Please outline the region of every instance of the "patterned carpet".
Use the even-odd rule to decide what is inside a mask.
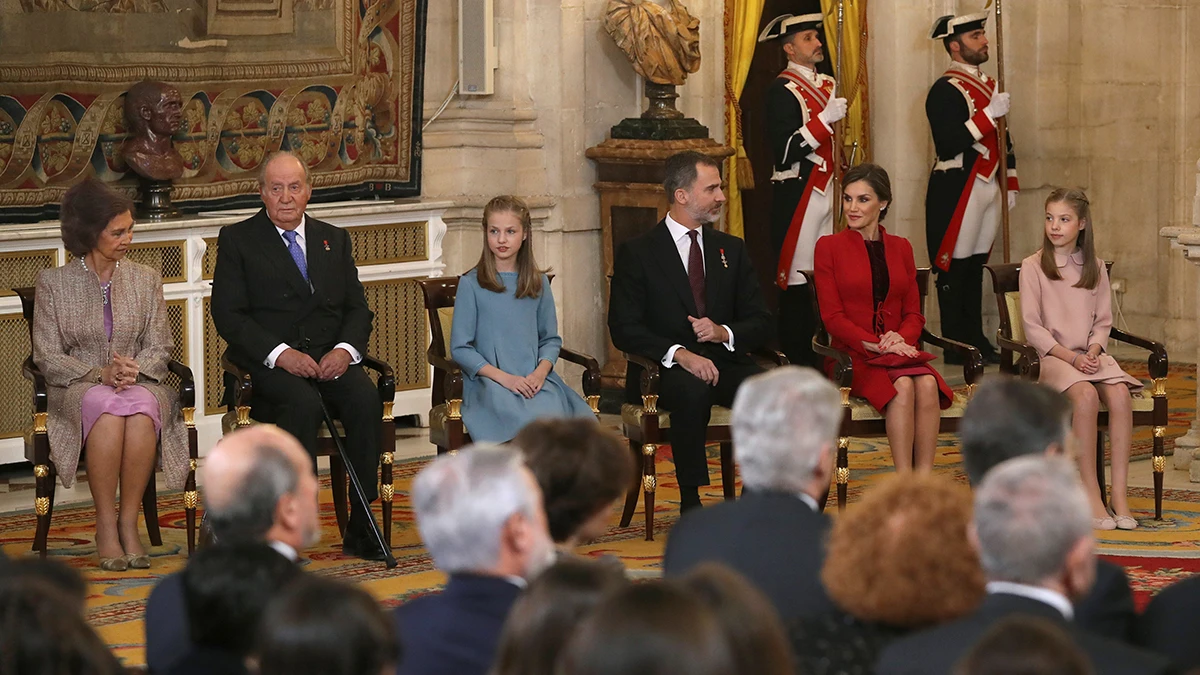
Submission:
[[[153,566],[151,570],[110,573],[97,570],[92,534],[93,512],[89,504],[56,507],[50,538],[51,554],[84,572],[90,583],[88,619],[128,666],[144,664],[142,620],[145,600],[160,577],[179,570],[186,562],[182,493],[162,493],[158,509],[165,545],[153,551]],[[1152,521],[1153,491],[1136,487],[1130,491],[1131,505],[1143,526],[1136,531],[1103,533],[1100,551],[1128,568],[1140,603],[1174,579],[1200,570],[1200,494],[1182,490],[1166,490],[1163,522]],[[341,556],[327,475],[322,477],[323,543],[305,553],[305,569],[359,583],[386,606],[395,606],[411,596],[437,589],[445,578],[434,569],[420,542],[406,496],[411,480],[426,460],[395,464],[396,487],[393,540],[398,567],[388,572],[381,563],[369,563]],[[655,542],[643,541],[643,519],[640,511],[628,528],[617,528],[618,514],[614,513],[610,533],[583,550],[590,555],[610,554],[620,557],[635,574],[655,574],[667,533],[678,516],[678,487],[674,480],[669,447],[660,450]],[[851,506],[875,482],[891,472],[890,455],[883,439],[854,440],[851,445]],[[1173,367],[1167,386],[1172,406],[1167,448],[1170,453],[1174,438],[1187,431],[1195,406],[1195,367]],[[35,523],[32,510],[0,515],[0,544],[9,555],[27,554]],[[956,438],[944,435],[939,441],[938,471],[963,481]],[[710,448],[710,471],[715,483],[703,492],[706,503],[720,501],[719,464],[714,448]],[[1135,442],[1137,454],[1149,454],[1149,434],[1143,431]],[[1135,364],[1125,364],[1134,375],[1141,374]]]

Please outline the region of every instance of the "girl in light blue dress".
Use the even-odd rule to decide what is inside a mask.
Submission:
[[[553,371],[562,342],[557,330],[556,312],[548,278],[536,265],[532,249],[530,212],[523,201],[510,195],[493,198],[484,209],[483,226],[486,243],[477,266],[460,277],[451,330],[451,355],[464,372],[462,417],[468,433],[474,442],[508,442],[529,422],[543,417],[594,417],[590,407]]]

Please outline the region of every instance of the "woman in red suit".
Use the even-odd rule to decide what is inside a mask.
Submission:
[[[929,471],[933,468],[941,409],[949,407],[953,394],[939,374],[926,362],[934,357],[916,348],[926,319],[921,314],[913,250],[908,240],[888,234],[881,225],[892,197],[888,173],[875,164],[863,164],[850,169],[844,177],[843,206],[849,228],[818,240],[815,251],[815,282],[821,317],[835,347],[851,354],[853,366],[851,394],[865,398],[884,415],[889,443],[897,471]]]

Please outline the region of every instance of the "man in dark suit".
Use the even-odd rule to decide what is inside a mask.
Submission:
[[[277,153],[264,161],[260,176],[260,192],[265,208],[251,218],[220,230],[212,296],[212,316],[219,334],[229,344],[228,357],[252,374],[256,400],[266,403],[263,410],[256,404],[255,417],[276,423],[299,440],[316,462],[318,428],[323,420],[322,399],[340,419],[345,430],[347,455],[370,503],[377,497],[377,470],[381,448],[382,404],[373,383],[359,364],[366,350],[373,318],[358,278],[348,233],[337,227],[305,216],[304,209],[312,192],[305,163],[291,153]],[[382,560],[384,555],[369,526],[370,514],[354,499],[344,537],[342,552],[370,560]]]
[[[225,435],[207,456],[201,469],[205,492],[206,519],[217,541],[226,544],[265,542],[289,560],[298,561],[298,551],[315,545],[321,536],[317,506],[319,485],[309,456],[295,438],[273,425],[260,424]],[[167,673],[193,648],[181,573],[165,576],[155,587],[147,600],[144,624],[147,664],[152,673]]]
[[[1196,638],[1196,618],[1200,611],[1200,576],[1193,576],[1172,584],[1154,596],[1137,622],[1134,637],[1137,645],[1166,656],[1182,669],[1193,672],[1200,667],[1200,642]]]
[[[1058,456],[1065,454],[1071,426],[1071,404],[1065,396],[1042,385],[1013,378],[990,378],[982,384],[966,408],[960,428],[961,450],[965,471],[971,484],[978,485],[992,468],[1009,459],[1026,455]],[[1096,579],[1090,591],[1075,603],[1075,623],[1084,629],[1099,635],[1129,641],[1137,616],[1127,575],[1120,566],[1103,559],[1097,559]]]
[[[729,406],[741,381],[760,371],[747,353],[764,346],[770,334],[771,319],[743,240],[706,226],[718,221],[724,202],[718,161],[690,150],[671,157],[666,161],[664,185],[671,208],[666,217],[646,234],[623,243],[615,256],[608,324],[613,343],[618,349],[662,363],[659,404],[671,412],[670,436],[683,511],[700,505],[698,488],[709,483],[704,441],[712,404]],[[626,390],[630,401],[641,404],[640,383],[641,368],[630,362],[627,372]]]
[[[1097,675],[1128,675],[1171,672],[1167,660],[1113,640],[1097,636],[1075,625],[1072,601],[1086,595],[1095,574],[1094,542],[1089,505],[1072,463],[1057,457],[1025,456],[1005,462],[988,473],[975,493],[972,536],[988,581],[986,598],[977,610],[967,616],[894,642],[885,649],[875,671],[881,675],[941,675],[953,672],[956,664],[998,621],[1017,614],[1045,618],[1063,627],[1090,660]]]
[[[397,667],[397,675],[486,675],[491,668],[505,618],[527,581],[553,562],[555,554],[548,527],[541,491],[518,449],[508,446],[477,444],[434,459],[414,479],[410,498],[423,543],[438,568],[450,576],[443,592],[413,599],[395,610],[394,620],[403,655]]]
[[[664,556],[664,574],[668,577],[680,576],[702,562],[721,562],[743,575],[772,601],[784,622],[814,616],[831,607],[820,580],[829,519],[820,512],[819,502],[828,491],[842,412],[838,390],[814,369],[786,366],[747,379],[740,388],[733,404],[732,434],[744,488],[741,498],[685,514],[671,530]]]

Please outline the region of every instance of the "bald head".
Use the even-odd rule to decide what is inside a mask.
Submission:
[[[260,424],[227,434],[208,455],[202,470],[205,487],[207,512],[214,534],[221,541],[257,541],[265,538],[283,541],[298,549],[310,545],[316,534],[316,480],[311,459],[297,440],[275,425]]]

